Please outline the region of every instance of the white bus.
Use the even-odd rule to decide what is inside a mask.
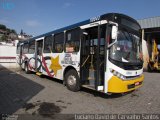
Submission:
[[[142,43],[140,30],[140,26],[137,21],[130,17],[122,14],[116,13],[109,13],[91,19],[56,30],[41,35],[22,42],[18,44],[17,49],[17,57],[19,65],[24,69],[26,73],[33,71],[40,75],[42,74],[45,75],[62,80],[69,90],[74,91],[78,91],[81,87],[85,87],[102,92],[107,93],[122,93],[134,90],[141,86],[144,79],[143,72],[143,62],[140,56],[142,49]]]

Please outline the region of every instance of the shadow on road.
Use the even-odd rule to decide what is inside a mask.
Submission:
[[[123,93],[119,94],[118,93],[116,94],[106,94],[101,92],[86,88],[82,87],[80,91],[82,92],[86,92],[87,93],[95,96],[96,97],[101,97],[107,99],[111,99],[121,97],[129,94],[133,92],[133,91],[125,93],[121,94]],[[41,78],[46,78],[50,80],[58,83],[63,84],[63,82],[64,81],[60,80],[53,78],[50,77],[45,75],[42,75]],[[33,74],[35,74],[34,72]]]
[[[96,97],[99,97],[107,99],[112,99],[124,96],[129,94],[133,92],[134,91],[132,91],[125,93],[117,93],[111,94],[107,94],[97,91],[90,89],[86,88],[82,88],[81,91],[83,91],[93,95]]]
[[[29,79],[22,76],[21,75],[7,69],[0,65],[0,114],[11,114],[15,112],[20,108],[22,108],[24,104],[41,91],[41,90],[45,88],[41,85],[34,82]]]

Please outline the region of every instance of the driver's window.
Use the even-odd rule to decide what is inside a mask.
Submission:
[[[114,24],[109,24],[107,27],[107,39],[108,47],[109,47],[115,42],[117,38],[118,30],[117,26],[113,25]]]
[[[108,45],[112,43],[111,35],[111,31],[112,27],[113,26],[109,25],[107,27],[107,41]]]

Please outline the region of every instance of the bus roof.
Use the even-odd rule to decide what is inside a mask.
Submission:
[[[32,41],[39,38],[48,36],[54,34],[64,32],[66,30],[74,29],[74,28],[87,24],[101,20],[103,20],[114,21],[115,17],[115,16],[120,17],[124,17],[133,21],[139,25],[140,26],[138,22],[134,19],[126,15],[118,13],[108,13],[106,14],[92,18],[78,23],[65,27],[55,30],[52,31],[38,36],[22,41],[25,43],[29,41]]]

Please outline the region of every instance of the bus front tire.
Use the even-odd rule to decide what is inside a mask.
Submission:
[[[74,92],[76,92],[80,90],[80,79],[77,72],[76,71],[72,69],[73,70],[69,70],[65,75],[65,83],[68,89]]]

